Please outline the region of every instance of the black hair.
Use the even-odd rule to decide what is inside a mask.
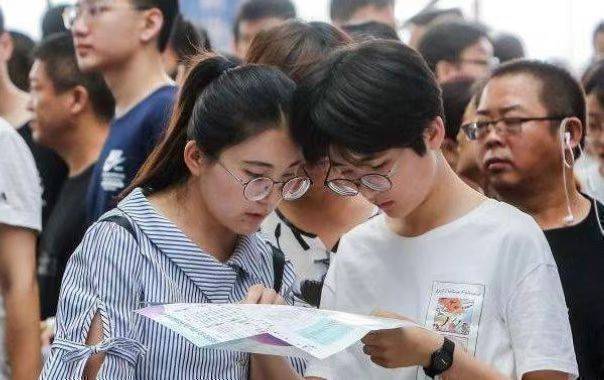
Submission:
[[[37,48],[34,53],[34,57],[44,64],[45,71],[53,84],[54,90],[60,93],[72,89],[77,86],[81,86],[85,88],[88,94],[92,108],[98,118],[105,121],[109,121],[114,116],[115,102],[113,95],[107,86],[102,76],[98,73],[83,73],[78,67],[75,50],[72,37],[69,33],[56,33],[44,39]]]
[[[604,33],[604,21],[598,24],[594,30],[592,40],[594,44],[595,42],[598,34],[603,33]]]
[[[501,33],[496,35],[492,40],[494,51],[494,56],[498,59],[500,63],[504,63],[512,60],[517,59],[525,58],[525,53],[524,46],[522,41],[519,37],[512,34],[505,33]]]
[[[447,138],[455,140],[460,129],[465,111],[473,96],[473,88],[476,81],[472,78],[461,78],[441,84],[445,119],[445,133]]]
[[[20,89],[24,91],[29,91],[29,72],[33,63],[33,51],[36,45],[34,41],[28,36],[26,34],[14,31],[9,31],[13,44],[13,52],[7,64],[9,76],[12,82]]]
[[[429,8],[421,11],[409,19],[405,24],[411,24],[419,26],[426,26],[437,20],[447,17],[456,18],[463,18],[463,12],[458,8],[441,9]]]
[[[585,76],[583,80],[583,87],[586,95],[594,94],[602,107],[604,107],[604,59],[595,63],[589,70]]]
[[[383,39],[400,41],[400,38],[394,28],[389,25],[375,21],[370,21],[364,23],[343,25],[342,29],[350,35],[356,42],[360,42],[372,39]]]
[[[172,30],[174,22],[179,12],[179,0],[130,0],[137,6],[146,9],[156,8],[160,10],[163,16],[163,23],[158,38],[158,48],[160,52],[163,52],[167,46]]]
[[[488,38],[487,29],[480,24],[459,20],[452,20],[435,24],[428,29],[419,42],[418,47],[418,51],[426,60],[430,68],[435,71],[438,63],[442,61],[457,62],[464,49],[476,43],[482,38]]]
[[[277,67],[285,73],[296,82],[305,76],[312,67],[325,58],[337,48],[344,46],[352,42],[351,38],[342,30],[330,24],[322,22],[305,22],[297,20],[289,20],[278,26],[258,33],[249,47],[246,58],[247,62],[265,64]]]
[[[64,11],[67,7],[66,3],[48,8],[43,16],[41,25],[42,35],[43,38],[55,33],[67,32],[68,31],[65,26],[63,20],[62,16]]]
[[[517,60],[506,63],[496,68],[489,77],[489,81],[496,78],[514,75],[527,75],[532,77],[541,83],[540,95],[540,100],[549,116],[554,116],[575,117],[579,119],[584,129],[586,126],[586,105],[585,94],[581,86],[568,70],[550,63],[542,62],[544,61],[522,59],[524,60]],[[575,159],[580,156],[578,148],[574,151]],[[585,133],[583,133],[580,143],[583,147],[585,138]],[[558,131],[558,125],[554,123],[552,131]]]
[[[288,128],[291,110],[291,102],[295,87],[295,83],[278,69],[260,65],[246,65],[238,67],[227,59],[217,55],[209,53],[198,57],[198,61],[193,64],[181,89],[167,133],[145,162],[131,185],[121,194],[126,196],[133,188],[140,187],[151,193],[160,191],[184,183],[190,174],[184,160],[183,153],[187,142],[193,140],[209,160],[217,160],[222,151],[264,131],[276,128]]]
[[[202,38],[197,29],[190,21],[184,19],[182,15],[178,15],[175,21],[169,43],[177,57],[178,63],[185,63],[193,56],[203,51],[211,51],[211,46],[206,33],[206,38]]]
[[[394,6],[394,0],[331,0],[330,9],[330,16],[333,21],[337,21],[341,23],[345,23],[351,19],[358,10],[368,6],[374,6],[378,8],[384,8],[388,6]]]
[[[326,156],[330,146],[339,147],[358,154],[370,155],[392,148],[411,148],[420,155],[425,154],[426,148],[423,138],[425,130],[436,117],[443,117],[441,92],[434,75],[419,54],[414,50],[399,42],[386,40],[372,40],[341,49],[319,64],[300,82],[294,98],[294,113],[292,127],[294,139],[303,147],[305,156],[312,163]]]
[[[233,28],[233,34],[236,42],[240,37],[240,32],[239,28],[242,21],[255,21],[266,18],[277,18],[285,20],[296,18],[297,14],[295,6],[290,0],[248,0],[242,4],[237,15]]]

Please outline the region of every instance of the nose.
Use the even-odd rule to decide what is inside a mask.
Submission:
[[[80,38],[85,36],[89,33],[90,29],[88,25],[84,19],[83,15],[79,15],[73,22],[71,29],[72,35],[73,33],[74,38],[80,37]]]
[[[26,108],[28,111],[33,113],[34,111],[34,100],[32,95],[31,94],[27,102],[26,107]]]
[[[488,149],[494,148],[496,147],[500,147],[504,145],[504,139],[501,133],[497,124],[490,124],[487,135],[481,139],[478,140],[479,145]]]
[[[372,203],[374,202],[376,197],[376,196],[380,193],[376,191],[371,189],[366,186],[360,185],[359,188],[359,193],[366,199],[370,202]]]

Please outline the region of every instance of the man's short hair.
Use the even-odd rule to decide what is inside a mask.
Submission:
[[[13,52],[7,64],[9,76],[12,82],[20,89],[24,91],[29,91],[29,72],[33,63],[33,52],[36,45],[33,39],[26,34],[14,31],[9,31],[13,44]]]
[[[163,52],[167,46],[172,30],[175,19],[179,12],[179,0],[131,0],[136,6],[149,9],[156,8],[162,12],[163,16],[163,24],[158,37],[158,47],[161,53]]]
[[[524,59],[509,62],[495,68],[489,77],[489,81],[495,78],[517,75],[527,75],[532,77],[541,83],[541,87],[539,96],[541,102],[546,110],[547,114],[538,116],[552,116],[575,117],[579,119],[584,129],[586,126],[586,105],[585,94],[580,84],[572,75],[569,71],[556,65],[536,60],[530,60]],[[580,144],[584,146],[585,132],[583,134]],[[576,159],[579,155],[578,149],[574,152]],[[558,130],[558,124],[555,124],[554,132]]]
[[[440,88],[434,75],[418,53],[400,42],[388,40],[372,40],[342,48],[315,66],[300,83],[294,97],[294,110],[292,118],[292,134],[295,140],[303,149],[305,156],[312,163],[327,155],[330,146],[357,154],[371,155],[393,148],[411,148],[419,155],[424,155],[427,150],[424,140],[424,133],[434,119],[444,115]]]
[[[492,40],[494,51],[494,56],[498,59],[500,63],[504,63],[516,59],[525,58],[525,53],[524,46],[521,39],[517,36],[512,34],[505,33],[501,33],[496,35]]]
[[[43,16],[41,25],[42,35],[43,38],[55,33],[68,32],[64,24],[62,16],[65,10],[68,6],[65,4],[62,5],[54,6],[47,9]]]
[[[409,19],[405,24],[411,24],[419,26],[427,26],[433,22],[440,19],[448,18],[463,19],[463,15],[462,11],[458,8],[451,8],[447,9],[429,9],[423,10],[418,13]]]
[[[46,73],[53,84],[55,91],[60,92],[66,91],[78,86],[82,86],[87,90],[93,111],[102,120],[108,121],[113,117],[115,108],[115,102],[113,97],[102,76],[98,73],[82,73],[78,67],[75,50],[72,37],[69,33],[57,33],[48,37],[41,42],[34,54],[35,58],[44,64]]]
[[[370,21],[358,24],[351,24],[343,25],[341,28],[351,36],[355,41],[359,42],[371,39],[383,39],[400,41],[400,38],[394,28],[389,25],[375,21]]]
[[[289,0],[247,0],[240,8],[233,27],[233,34],[236,41],[239,40],[240,34],[240,24],[245,21],[255,21],[267,18],[277,18],[285,20],[296,18],[297,16],[295,5]]]
[[[441,84],[445,119],[445,136],[455,142],[460,129],[465,111],[473,96],[473,90],[475,83],[475,78],[461,78]]]
[[[442,61],[455,62],[459,60],[464,49],[475,44],[482,38],[488,38],[487,29],[483,26],[476,23],[459,20],[452,20],[435,24],[429,28],[419,42],[418,46],[418,50],[433,71],[436,71],[437,64]]]
[[[595,95],[602,108],[604,105],[604,59],[594,64],[589,70],[586,74],[583,80],[583,87],[587,95]]]
[[[394,0],[331,0],[330,9],[330,16],[332,20],[344,23],[348,22],[358,10],[368,6],[374,6],[377,8],[384,8],[388,6],[394,6]]]

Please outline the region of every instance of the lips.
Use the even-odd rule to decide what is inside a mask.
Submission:
[[[392,206],[394,203],[394,201],[387,201],[378,204],[378,207],[383,210],[388,208]]]
[[[503,158],[493,157],[492,158],[486,159],[484,162],[484,167],[486,170],[493,171],[500,171],[508,169],[513,166],[513,164],[511,160]]]

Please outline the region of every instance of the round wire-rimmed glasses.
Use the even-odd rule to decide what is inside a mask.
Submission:
[[[392,182],[390,178],[395,172],[397,167],[395,166],[388,174],[372,173],[364,175],[356,179],[340,178],[328,179],[331,172],[331,167],[330,165],[324,184],[325,186],[338,195],[343,196],[355,196],[359,194],[361,186],[364,186],[373,191],[378,192],[384,192],[390,190],[392,187]]]
[[[298,176],[285,181],[274,181],[273,179],[266,177],[260,177],[254,178],[246,182],[230,171],[225,165],[220,162],[217,163],[232,177],[243,186],[243,194],[246,199],[253,202],[263,200],[271,194],[275,185],[282,185],[281,190],[282,198],[287,201],[292,201],[301,198],[308,190],[312,184],[312,180],[306,176]]]

